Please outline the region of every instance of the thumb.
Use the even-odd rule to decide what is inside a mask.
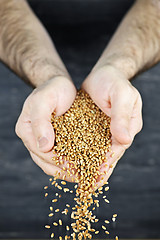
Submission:
[[[34,106],[31,116],[31,123],[33,134],[37,143],[37,149],[43,152],[48,152],[52,149],[54,144],[54,140],[55,136],[54,135],[54,131],[51,122],[51,115],[53,111],[51,110],[50,106],[43,101],[40,103]]]
[[[130,135],[129,131],[129,127],[133,109],[133,102],[130,101],[130,96],[127,97],[126,95],[124,98],[124,95],[119,94],[114,97],[117,99],[112,99],[111,106],[111,132],[114,138],[121,144],[126,145],[131,144],[132,140],[132,138]]]

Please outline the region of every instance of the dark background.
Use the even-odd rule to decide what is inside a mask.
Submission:
[[[122,238],[160,238],[160,137],[160,114],[159,110],[160,104],[160,64],[133,79],[133,85],[140,91],[143,101],[143,112],[144,126],[142,132],[136,137],[134,142],[130,148],[121,159],[110,180],[110,186],[109,197],[111,204],[107,207],[102,203],[100,209],[96,212],[101,219],[110,218],[112,213],[119,213],[116,225],[111,224],[111,237],[117,234]],[[1,62],[0,67],[0,180],[0,238],[49,238],[49,231],[44,230],[44,225],[49,221],[47,216],[50,203],[50,198],[44,200],[44,193],[43,186],[48,184],[48,178],[32,161],[27,151],[19,139],[15,136],[14,127],[17,119],[20,113],[24,101],[32,89],[26,85],[8,69]],[[121,19],[133,1],[121,0],[71,0],[67,1],[61,0],[53,1],[39,0],[30,0],[29,2],[36,13],[45,25],[53,39],[60,54],[73,78],[77,88],[94,65],[113,33]],[[73,196],[67,195],[63,195],[60,204],[61,206],[66,203],[66,198],[68,203],[73,203]],[[56,190],[52,187],[49,192],[53,196]],[[71,219],[65,218],[63,220],[67,223]],[[57,229],[57,231],[63,231],[63,229]]]

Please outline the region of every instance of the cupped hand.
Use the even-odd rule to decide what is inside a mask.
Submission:
[[[75,98],[76,94],[76,90],[74,85],[71,80],[65,77],[58,76],[46,82],[35,89],[29,96],[26,100],[24,104],[23,108],[16,125],[16,131],[17,135],[21,138],[24,144],[30,153],[31,156],[34,161],[47,175],[55,176],[58,172],[61,179],[65,173],[62,169],[65,164],[57,166],[54,160],[52,160],[53,154],[52,149],[54,145],[54,131],[51,122],[51,114],[55,111],[57,117],[63,114],[69,109],[73,102]],[[66,180],[70,181],[70,176]]]
[[[111,125],[110,125],[112,136],[112,146],[111,148],[112,152],[107,154],[107,162],[101,166],[101,172],[105,173],[102,179],[97,183],[98,187],[103,185],[103,183],[107,181],[111,174],[118,161],[122,156],[127,148],[131,145],[135,136],[142,128],[142,102],[141,97],[139,93],[135,87],[126,79],[124,74],[114,67],[110,66],[104,66],[99,69],[93,70],[85,80],[82,85],[82,88],[85,90],[104,113],[111,117]]]

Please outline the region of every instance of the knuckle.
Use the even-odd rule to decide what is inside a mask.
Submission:
[[[28,96],[25,101],[23,105],[23,112],[25,109],[25,111],[31,108],[32,104],[31,98],[32,100],[32,94]]]
[[[124,145],[123,148],[124,146],[124,151],[126,151],[131,145],[133,141],[132,138],[129,143]],[[122,157],[121,155],[120,159]]]
[[[142,98],[139,92],[137,93],[139,94],[138,98],[140,106],[141,110],[142,108],[142,104],[143,106],[142,99]]]
[[[26,106],[30,108],[28,109],[33,109],[34,107],[38,102],[38,105],[40,101],[43,102],[44,94],[42,94],[36,89],[34,90],[33,91],[30,95],[29,95],[24,104],[25,108]]]
[[[50,172],[48,171],[49,170],[43,167],[41,167],[41,168],[46,175],[50,175]]]
[[[18,120],[15,126],[15,132],[18,137],[21,137],[20,125],[20,121]]]
[[[137,133],[141,131],[143,127],[143,121],[141,117],[138,129],[138,132]]]
[[[43,99],[44,100],[49,92],[48,90],[41,86],[33,90],[33,91],[31,95],[32,101],[38,102],[37,101],[39,102],[40,99]]]
[[[41,119],[37,118],[33,120],[32,121],[32,127],[34,128],[38,128],[41,124]]]
[[[133,86],[133,90],[137,99],[138,99],[140,103],[142,103],[142,99],[140,94],[138,90],[134,87]]]
[[[33,150],[31,151],[34,152],[32,147],[31,146],[30,142],[29,141],[25,139],[21,139],[24,145],[27,149],[29,151]]]
[[[131,84],[130,86],[130,90],[129,94],[131,94],[133,96],[137,96],[138,92],[139,93],[137,89]]]

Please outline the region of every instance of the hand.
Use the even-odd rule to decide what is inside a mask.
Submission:
[[[105,66],[97,70],[93,70],[82,84],[82,88],[85,90],[104,113],[111,117],[111,125],[110,125],[112,136],[112,153],[107,153],[107,162],[100,167],[102,172],[106,171],[107,172],[104,176],[104,180],[102,182],[98,181],[98,187],[103,185],[103,182],[106,182],[110,176],[118,160],[121,158],[125,151],[131,144],[135,136],[142,128],[142,102],[141,97],[139,93],[125,77],[119,70],[114,67],[110,66]]]
[[[72,104],[75,98],[76,94],[76,90],[73,84],[70,80],[65,77],[55,77],[36,88],[29,96],[26,100],[23,107],[22,112],[17,122],[16,127],[16,131],[17,135],[21,138],[24,144],[30,153],[31,156],[34,161],[46,174],[54,176],[58,171],[60,174],[59,178],[62,178],[62,175],[61,170],[64,165],[59,165],[59,168],[52,159],[53,155],[52,149],[54,145],[54,133],[53,128],[51,122],[51,115],[54,110],[57,116],[64,114],[68,110]],[[70,178],[66,179],[66,180],[70,181]]]

